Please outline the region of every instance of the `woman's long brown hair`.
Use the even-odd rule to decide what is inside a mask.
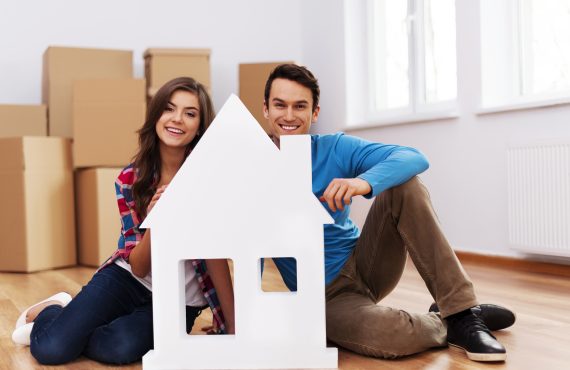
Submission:
[[[215,116],[212,102],[204,86],[190,77],[179,77],[168,82],[162,86],[151,100],[147,109],[145,124],[138,130],[139,138],[139,149],[133,160],[137,176],[132,188],[135,205],[135,209],[142,221],[146,216],[146,209],[160,182],[161,170],[161,160],[159,148],[159,139],[156,132],[156,125],[166,108],[173,93],[180,90],[190,92],[197,96],[199,103],[199,110],[200,124],[195,138],[186,147],[185,158],[189,155],[213,120]]]

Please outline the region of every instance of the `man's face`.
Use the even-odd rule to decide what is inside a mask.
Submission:
[[[274,139],[278,140],[281,135],[302,134],[308,134],[312,123],[317,121],[319,110],[319,106],[313,111],[313,103],[312,94],[310,89],[296,82],[287,79],[277,78],[272,83],[268,101],[264,102],[264,116],[268,120]]]

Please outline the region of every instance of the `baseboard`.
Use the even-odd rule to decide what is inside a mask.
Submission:
[[[475,264],[506,268],[513,270],[528,272],[554,275],[566,277],[570,277],[570,265],[566,265],[546,262],[535,261],[511,257],[486,255],[462,251],[456,251],[456,255],[463,264],[467,264],[471,263]]]

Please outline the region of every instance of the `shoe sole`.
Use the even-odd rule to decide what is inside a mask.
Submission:
[[[468,351],[464,348],[455,344],[449,343],[449,346],[456,350],[460,351],[465,353],[470,360],[480,362],[494,362],[505,361],[507,356],[506,353],[494,353],[490,354],[484,353],[473,353]]]

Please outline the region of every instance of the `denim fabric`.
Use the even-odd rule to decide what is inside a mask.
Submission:
[[[36,318],[31,335],[30,351],[40,364],[53,365],[67,363],[82,355],[100,362],[112,364],[125,364],[140,360],[153,346],[152,305],[152,294],[127,271],[113,263],[96,273],[90,281],[65,308],[55,305],[45,308]],[[200,312],[200,308],[188,308],[187,313],[187,323],[191,327]]]

